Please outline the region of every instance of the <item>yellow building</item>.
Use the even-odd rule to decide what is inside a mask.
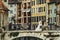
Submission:
[[[32,25],[32,29],[35,29],[36,28],[39,21],[41,20],[45,22],[46,22],[46,10],[45,12],[46,8],[46,2],[49,2],[46,0],[32,0],[31,13],[31,17]]]
[[[32,5],[31,5],[31,22],[32,22],[32,26],[31,27],[32,27],[32,29],[35,29],[37,26],[39,21],[42,20],[44,23],[41,24],[45,24],[46,26],[48,26],[48,22],[51,22],[49,21],[50,16],[52,17],[55,17],[50,21],[55,22],[56,19],[55,18],[56,18],[56,13],[55,13],[56,6],[55,3],[52,2],[56,2],[56,0],[33,0],[31,1],[32,3],[31,3]],[[52,11],[51,15],[49,15],[49,11],[51,9]],[[49,3],[51,3],[50,5]],[[49,8],[51,8],[49,9]],[[58,1],[59,1],[59,0]]]

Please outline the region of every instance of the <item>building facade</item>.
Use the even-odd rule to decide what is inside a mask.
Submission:
[[[18,26],[15,25],[15,28],[16,28],[15,31],[6,31],[2,33],[5,33],[5,35],[4,36],[2,35],[3,36],[2,38],[3,40],[7,40],[8,39],[8,40],[60,40],[60,26],[59,26],[59,22],[60,22],[60,14],[59,13],[60,13],[60,1],[59,0],[14,0],[13,2],[12,0],[7,1],[9,2],[9,4],[11,6],[13,5],[13,7],[12,8],[10,7],[11,10],[15,9],[16,8],[17,11],[14,11],[16,13],[16,16],[15,16],[15,24],[17,24]],[[36,27],[37,27],[38,23],[41,20],[43,22],[42,25],[46,25],[46,27],[48,27],[48,29],[47,30],[42,30],[42,31],[39,30],[39,31],[35,31]],[[36,38],[39,38],[39,39],[36,39]],[[30,28],[29,25],[30,25]],[[22,29],[20,30],[20,29]],[[4,39],[3,38],[4,37]],[[33,38],[33,37],[35,37]],[[15,5],[16,5],[16,6]],[[15,6],[15,7],[14,7]],[[11,14],[10,15],[11,15]],[[11,26],[12,27],[12,26]],[[16,29],[17,29],[17,30]]]
[[[28,29],[26,28],[31,29],[33,30],[36,29],[37,26],[39,21],[41,20],[43,23],[42,24],[46,26],[47,26],[48,29],[48,25],[51,26],[56,26],[53,24],[56,24],[56,2],[55,4],[56,0],[55,1],[51,0],[13,0],[15,1],[9,0],[11,1],[8,1],[10,8],[9,6],[10,10],[12,10],[13,13],[10,13],[12,11],[9,12],[10,14],[10,21],[13,19],[11,19],[14,14],[15,14],[15,22],[17,25],[21,25],[18,27],[23,26],[23,28]],[[54,27],[51,27],[52,30]],[[58,2],[60,0],[56,1]],[[12,6],[12,7],[11,8],[11,6]],[[27,27],[24,27],[25,26]],[[28,27],[29,26],[31,27]],[[50,29],[50,28],[49,27],[49,29]]]
[[[31,4],[32,2],[31,11],[31,17],[32,25],[32,29],[35,29],[37,26],[39,21],[41,20],[45,22],[46,22],[46,13],[45,12],[46,0],[32,0]]]
[[[31,24],[31,17],[30,16],[31,16],[31,9],[30,9],[31,8],[30,5],[31,5],[30,0],[29,1],[27,0],[26,2],[25,0],[13,0],[13,1],[12,0],[8,0],[9,8],[10,9],[10,12],[9,12],[9,22],[13,21],[13,23],[17,24],[17,25],[22,25],[23,27]],[[14,19],[14,20],[11,19]],[[15,21],[15,22],[14,22]],[[20,27],[20,26],[19,26]],[[30,29],[30,28],[29,29]]]
[[[4,29],[8,27],[8,11],[9,11],[7,7],[3,4],[2,0],[0,0],[0,28],[4,28]],[[6,23],[6,21],[7,21],[7,22]]]
[[[58,25],[60,24],[60,13],[59,15],[60,11],[60,8],[59,10],[60,6],[60,4],[59,1],[56,5],[56,9],[57,7],[56,12],[57,20],[56,18],[57,22],[57,26]]]
[[[12,18],[16,15],[17,11],[16,5],[17,6],[16,4],[11,3],[10,4],[11,0],[2,0],[3,3],[9,10],[8,14],[9,12],[8,17],[9,23],[13,22],[12,23],[14,22]]]
[[[56,4],[54,3],[52,3],[47,5],[49,5],[49,11],[48,9],[49,13],[48,11],[49,17],[48,23],[49,22],[48,24],[52,27],[51,29],[55,28],[53,27],[54,25],[55,22],[56,24],[56,11],[55,13],[56,8]]]
[[[16,19],[16,23],[19,25],[23,26],[24,29],[32,29],[29,27],[24,27],[30,25],[31,25],[31,0],[18,0],[17,6],[17,10]]]

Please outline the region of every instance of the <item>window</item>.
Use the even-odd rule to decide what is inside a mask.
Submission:
[[[26,18],[24,18],[24,23],[26,23]]]
[[[50,18],[48,18],[48,25],[50,22]]]
[[[45,23],[46,21],[46,16],[42,16],[42,19]]]
[[[49,16],[52,12],[52,10],[48,10],[48,11]]]
[[[31,12],[28,12],[28,16],[31,16]]]
[[[50,10],[48,10],[48,14],[50,14]]]
[[[13,7],[12,3],[10,6],[11,7]]]
[[[32,6],[36,5],[35,4],[35,1],[32,1]]]
[[[58,7],[57,5],[57,10],[60,11],[60,4]]]
[[[28,21],[30,24],[31,20],[31,17],[28,17]]]
[[[40,15],[38,18],[38,21],[42,20],[42,17]]]
[[[54,9],[54,13],[56,13],[56,9]]]
[[[38,4],[42,4],[46,3],[46,0],[36,0],[37,5]]]
[[[41,12],[41,8],[38,8],[38,12]]]
[[[44,6],[44,10],[45,12],[45,8]]]
[[[37,22],[38,18],[37,20],[37,17],[32,17],[31,20],[33,22]]]
[[[46,0],[41,0],[42,2],[41,1],[42,4],[46,3]]]
[[[43,7],[39,7],[38,10],[38,12],[43,12]]]
[[[33,31],[34,30],[37,28],[38,24],[33,24],[32,27]]]
[[[52,23],[52,18],[49,18],[49,23]]]
[[[21,23],[21,19],[18,19],[18,23]]]
[[[56,17],[54,17],[54,22],[56,22]]]
[[[35,13],[35,8],[33,8],[33,13]]]
[[[7,0],[4,0],[4,2],[7,2]]]
[[[19,11],[18,15],[20,18],[21,14],[21,11]]]
[[[31,11],[31,13],[35,13],[35,8],[32,8]]]
[[[26,12],[24,12],[24,16],[26,16]]]
[[[10,13],[13,14],[13,10],[10,10]]]
[[[33,8],[31,8],[31,13],[33,13]]]
[[[28,8],[31,8],[30,2],[28,2]]]
[[[21,9],[21,4],[20,5],[19,3],[18,8]]]
[[[30,2],[27,3],[30,5]]]
[[[16,11],[16,8],[13,10]]]
[[[41,4],[41,0],[36,0],[37,4]]]
[[[26,3],[24,3],[24,9],[26,9],[27,5],[26,7]]]
[[[37,18],[37,23],[38,21],[38,16]]]

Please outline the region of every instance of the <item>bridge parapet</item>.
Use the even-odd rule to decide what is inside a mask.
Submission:
[[[32,32],[31,33],[33,32],[36,33],[42,33],[40,32],[44,33],[51,32],[56,33],[60,33],[60,30],[47,30],[41,31],[29,30],[17,30],[13,31],[2,31],[5,32],[9,32],[7,33],[15,32],[26,33]]]
[[[54,35],[52,36],[56,35],[60,35],[60,31],[56,30],[49,30],[41,31],[29,30],[17,30],[19,31],[15,30],[17,31],[3,31],[7,34],[5,36],[10,39],[14,39],[15,38],[28,36],[35,37],[39,38],[44,39],[47,37],[43,35],[50,35],[49,33],[53,33],[51,35]],[[18,34],[19,35],[16,34],[17,32]]]

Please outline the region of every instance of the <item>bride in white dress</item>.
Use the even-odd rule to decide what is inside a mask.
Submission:
[[[42,27],[42,21],[39,21],[39,23],[36,29],[34,30],[37,31],[42,31],[41,25]]]

